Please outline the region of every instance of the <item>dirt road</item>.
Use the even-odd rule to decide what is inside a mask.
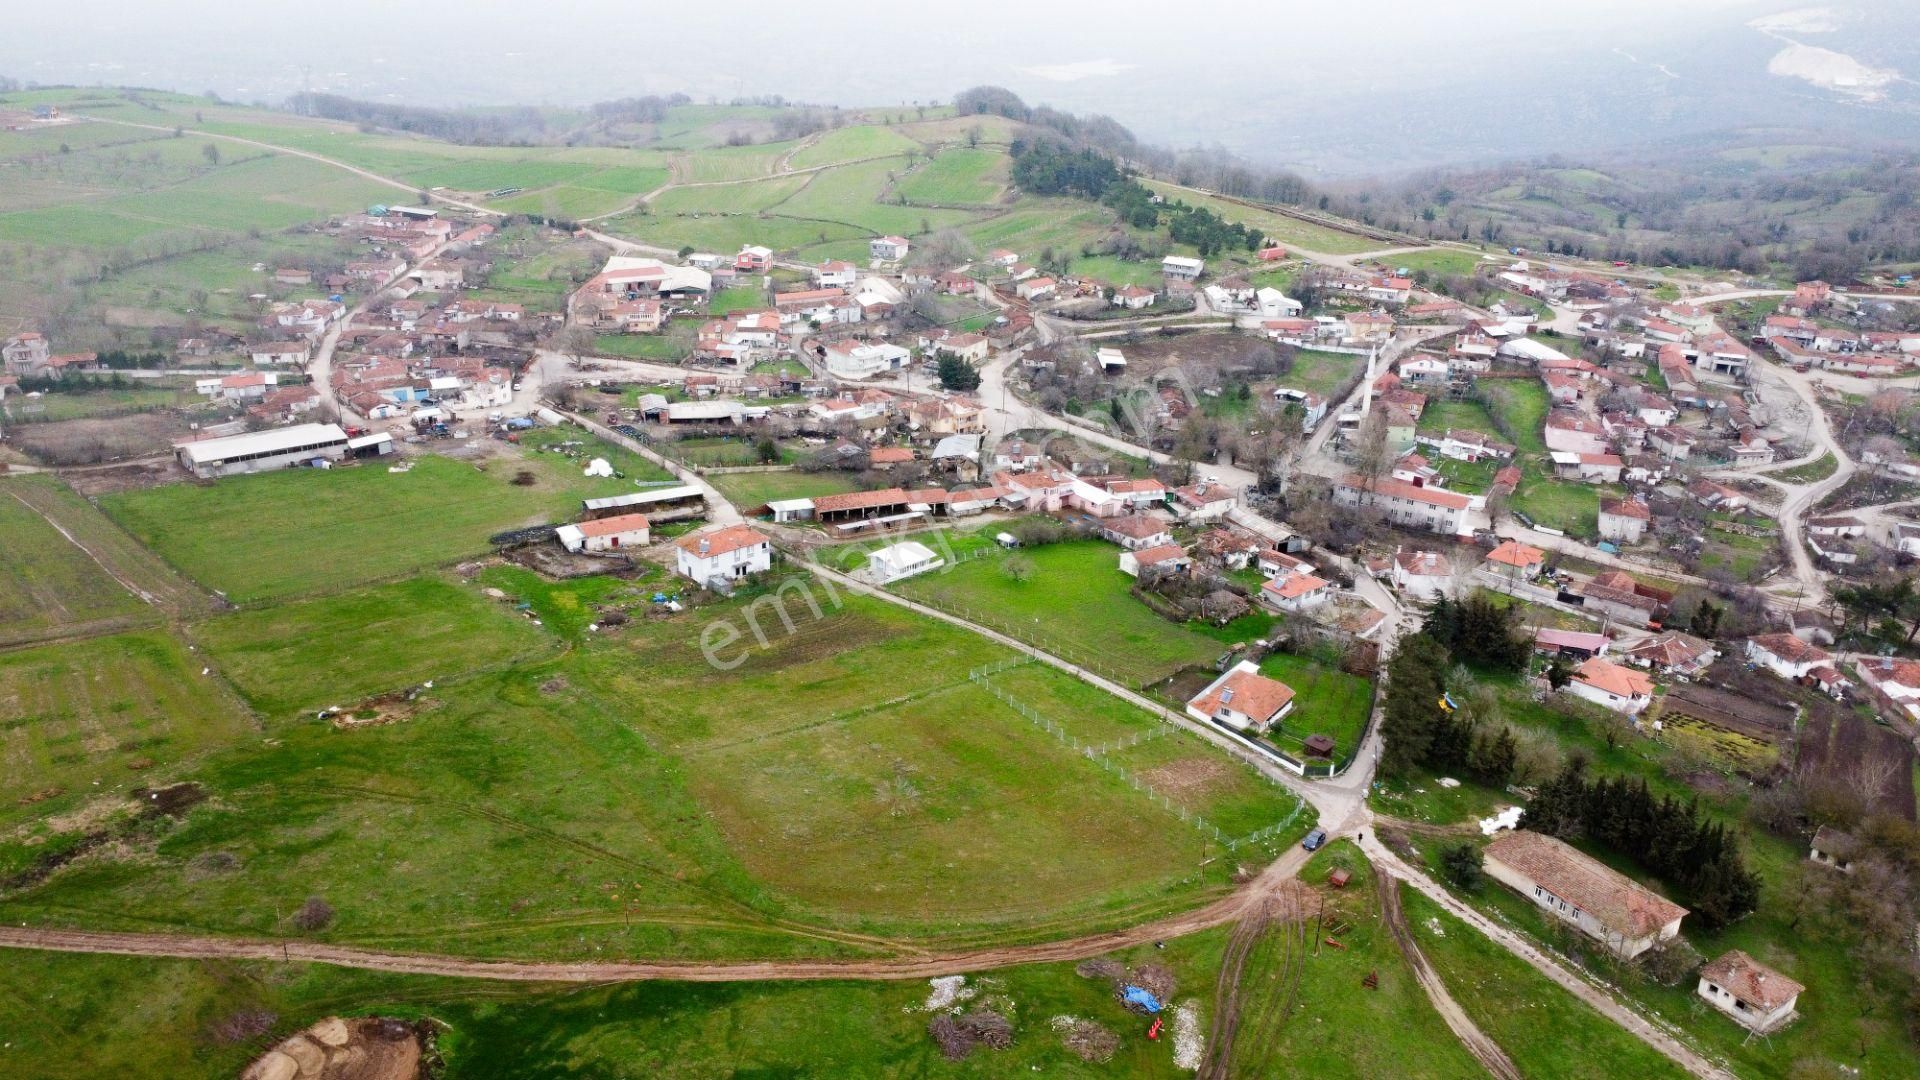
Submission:
[[[389,952],[346,945],[158,933],[102,932],[0,926],[0,947],[67,952],[167,958],[301,961],[365,970],[523,982],[588,983],[635,981],[736,982],[779,980],[913,980],[1035,963],[1077,961],[1148,943],[1192,934],[1236,921],[1293,879],[1307,857],[1298,847],[1230,895],[1194,910],[1114,931],[1050,942],[875,960],[692,962],[567,962],[495,961],[434,954]]]
[[[1436,1010],[1463,1045],[1498,1080],[1521,1080],[1521,1074],[1506,1053],[1465,1014],[1431,966],[1408,930],[1400,900],[1399,879],[1390,873],[1377,870],[1375,878],[1383,918],[1421,987]]]

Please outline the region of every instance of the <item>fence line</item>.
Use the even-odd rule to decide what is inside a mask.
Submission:
[[[1019,715],[1069,748],[1120,779],[1188,824],[1234,852],[1241,845],[1258,843],[1284,831],[1294,822],[1306,804],[1304,799],[1248,762],[1254,775],[1293,796],[1296,806],[1283,820],[1244,836],[1232,837],[1199,814],[1191,812],[1152,785],[1113,760],[1112,755],[1172,733],[1176,725],[1170,716],[1150,713],[1157,722],[1154,727],[1131,736],[1104,743],[1084,742],[1076,735],[1031,707],[1015,695],[991,681],[991,675],[1038,662],[1032,658],[1024,656],[970,670],[968,679],[981,686]]]

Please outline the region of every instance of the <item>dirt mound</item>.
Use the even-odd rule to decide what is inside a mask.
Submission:
[[[990,1010],[980,1009],[961,1016],[943,1014],[934,1018],[929,1024],[929,1032],[949,1060],[959,1061],[968,1057],[978,1045],[992,1049],[1006,1049],[1012,1043],[1012,1025],[1006,1018]]]
[[[416,1080],[421,1074],[423,1042],[419,1029],[403,1021],[381,1018],[349,1018],[329,1017],[284,1041],[250,1065],[241,1080]]]
[[[1141,779],[1154,789],[1160,790],[1176,800],[1188,795],[1205,793],[1228,774],[1230,767],[1222,756],[1213,754],[1206,757],[1196,757],[1169,762],[1142,772]]]
[[[346,710],[328,710],[325,715],[337,730],[347,730],[388,725],[409,720],[429,704],[429,700],[423,697],[423,686],[390,692],[369,698]]]
[[[1078,1021],[1067,1027],[1062,1037],[1063,1045],[1082,1060],[1093,1063],[1103,1063],[1111,1059],[1118,1048],[1120,1040],[1118,1035],[1110,1029],[1093,1021]]]
[[[161,788],[136,788],[131,794],[147,815],[178,817],[187,810],[208,798],[207,792],[196,783],[184,782]]]
[[[1124,965],[1112,959],[1101,957],[1083,961],[1075,967],[1075,973],[1081,977],[1106,979],[1110,981],[1124,977],[1126,970]]]

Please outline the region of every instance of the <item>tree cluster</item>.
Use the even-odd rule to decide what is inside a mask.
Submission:
[[[1577,758],[1541,788],[1525,809],[1519,827],[1567,839],[1584,836],[1620,854],[1631,855],[1652,873],[1683,890],[1695,917],[1709,928],[1722,927],[1753,911],[1759,900],[1759,877],[1747,869],[1734,837],[1724,824],[1701,815],[1697,801],[1683,802],[1670,796],[1653,796],[1644,779],[1633,777],[1587,777],[1585,762]]]
[[[970,363],[961,357],[950,354],[942,354],[938,360],[938,376],[943,387],[949,390],[961,392],[971,392],[979,387],[981,380],[980,372]]]
[[[1477,667],[1516,672],[1524,670],[1531,656],[1531,645],[1520,624],[1516,607],[1499,604],[1483,593],[1476,593],[1457,602],[1443,595],[1434,605],[1422,631],[1447,648],[1455,660]]]
[[[1403,775],[1418,765],[1441,771],[1465,770],[1495,785],[1503,785],[1513,778],[1519,758],[1519,743],[1511,728],[1471,710],[1445,705],[1450,657],[1444,646],[1424,632],[1404,639],[1389,665],[1382,727],[1385,743],[1380,766],[1388,774]]]

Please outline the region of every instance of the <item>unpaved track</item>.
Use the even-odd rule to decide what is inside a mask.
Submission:
[[[1293,878],[1301,860],[1285,857],[1233,894],[1198,909],[1124,929],[1058,941],[884,960],[657,962],[550,962],[494,961],[432,954],[391,952],[323,943],[151,933],[109,932],[0,927],[0,947],[65,952],[190,959],[227,959],[310,962],[363,970],[525,982],[588,983],[639,981],[733,982],[779,980],[913,980],[1035,963],[1077,961],[1156,941],[1188,935],[1238,920]]]
[[[1520,1072],[1503,1050],[1466,1015],[1434,971],[1408,930],[1400,900],[1399,879],[1384,871],[1378,871],[1375,876],[1383,920],[1389,928],[1421,987],[1436,1010],[1468,1051],[1498,1080],[1522,1080]]]

